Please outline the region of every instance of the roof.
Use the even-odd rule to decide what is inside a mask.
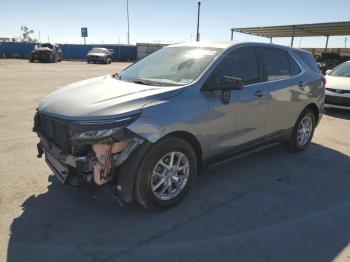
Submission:
[[[290,25],[274,26],[256,27],[238,28],[234,28],[230,29],[234,32],[237,32],[249,34],[257,36],[272,38],[273,37],[289,37],[293,36],[297,37],[324,36],[331,36],[350,35],[350,21],[343,22],[322,23],[304,24]]]
[[[225,49],[232,46],[242,42],[236,41],[200,41],[198,42],[194,42],[184,43],[169,45],[169,47],[179,47],[183,46],[196,47],[203,47],[220,48]]]

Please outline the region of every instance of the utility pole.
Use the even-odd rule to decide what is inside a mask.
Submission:
[[[129,13],[128,0],[127,1],[127,30],[128,28],[127,36],[127,40],[128,46],[130,44],[130,40],[129,25]]]
[[[200,8],[201,2],[198,2],[198,10],[197,25],[197,31],[196,40],[197,42],[200,41],[199,25],[200,15]]]
[[[41,43],[41,39],[40,30],[39,33],[39,43]]]
[[[347,48],[347,42],[348,38],[346,37],[344,38],[345,48]]]

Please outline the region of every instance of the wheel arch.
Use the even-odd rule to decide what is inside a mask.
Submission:
[[[164,138],[171,137],[177,137],[182,139],[189,143],[193,149],[196,155],[197,159],[197,171],[199,174],[201,170],[203,165],[203,154],[202,147],[200,143],[196,137],[192,134],[188,132],[184,131],[175,131],[165,135],[162,139]]]
[[[320,113],[319,109],[315,103],[311,103],[307,105],[303,111],[305,111],[305,109],[310,109],[314,112],[316,123],[318,123],[320,119]]]

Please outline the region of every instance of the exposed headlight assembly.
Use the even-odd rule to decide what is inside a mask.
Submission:
[[[120,127],[116,127],[118,128],[105,129],[103,130],[87,131],[80,133],[76,134],[72,139],[96,139],[105,138],[112,135],[113,134],[121,129]]]
[[[73,124],[70,129],[71,139],[74,140],[93,140],[102,139],[113,136],[116,133],[121,131],[138,117],[138,114],[127,117],[118,119],[94,121],[80,121]]]

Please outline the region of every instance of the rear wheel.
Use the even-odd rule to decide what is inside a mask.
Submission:
[[[297,121],[293,130],[293,132],[286,144],[288,149],[291,151],[296,152],[302,151],[306,149],[310,144],[313,136],[315,127],[316,125],[316,121],[314,112],[310,109],[308,108],[307,107],[299,117]]]
[[[197,161],[196,156],[191,146],[185,140],[175,137],[170,137],[162,140],[153,145],[142,161],[137,172],[135,182],[135,197],[138,203],[139,203],[147,209],[154,210],[171,207],[178,203],[188,192],[196,176],[197,170]]]

